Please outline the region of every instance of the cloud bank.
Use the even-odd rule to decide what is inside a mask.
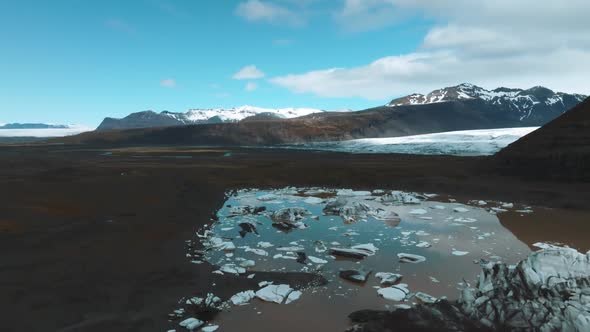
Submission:
[[[441,22],[429,30],[418,49],[411,53],[387,56],[357,67],[325,68],[270,78],[272,83],[296,93],[308,93],[324,97],[360,97],[368,99],[384,99],[415,92],[425,92],[445,86],[468,82],[491,88],[501,85],[526,88],[537,85],[542,85],[561,91],[586,93],[590,92],[590,33],[590,24],[585,23],[590,12],[590,1],[572,0],[568,1],[554,0],[544,1],[542,5],[536,0],[509,1],[505,0],[459,0],[455,1],[429,0],[420,1],[400,0],[346,0],[334,17],[337,23],[346,23],[348,30],[366,31],[400,23],[404,17],[419,15]]]

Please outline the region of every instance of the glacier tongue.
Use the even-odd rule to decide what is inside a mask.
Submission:
[[[397,153],[418,154],[477,155],[489,155],[493,154],[522,137],[539,128],[537,127],[473,130],[437,133],[421,135],[384,138],[371,138],[332,142],[317,142],[309,143],[293,147],[307,149],[359,153]]]

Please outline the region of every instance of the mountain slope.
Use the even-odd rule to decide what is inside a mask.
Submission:
[[[106,118],[97,129],[98,130],[160,127],[198,124],[236,122],[249,118],[255,117],[259,115],[272,116],[279,118],[293,118],[308,115],[314,113],[323,112],[322,110],[305,108],[268,109],[251,106],[243,106],[241,107],[226,109],[196,109],[190,110],[185,113],[164,112],[160,113],[149,111],[134,113],[122,119]]]
[[[568,112],[534,132],[513,143],[496,155],[495,159],[500,167],[509,172],[523,173],[530,176],[560,178],[590,181],[590,97]]]
[[[426,105],[438,103],[474,100],[480,100],[493,108],[495,112],[502,113],[513,121],[515,126],[541,126],[562,114],[584,100],[586,96],[575,94],[569,94],[553,91],[544,87],[537,86],[526,90],[501,87],[493,90],[487,90],[471,84],[465,83],[456,86],[435,90],[426,95],[414,94],[393,100],[386,106],[393,107],[412,105]]]

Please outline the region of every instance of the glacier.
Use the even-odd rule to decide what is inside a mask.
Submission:
[[[381,138],[370,138],[331,142],[316,142],[288,146],[293,148],[354,153],[393,153],[435,155],[475,156],[480,155],[492,155],[520,138],[534,131],[540,127],[522,127],[520,128],[509,128],[474,130],[446,132],[410,136]]]

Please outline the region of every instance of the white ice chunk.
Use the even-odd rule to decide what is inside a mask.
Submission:
[[[395,301],[400,301],[404,300],[409,293],[409,291],[406,284],[400,284],[386,288],[382,288],[377,291],[379,295],[388,300]]]
[[[246,291],[244,291],[236,294],[230,298],[230,301],[235,305],[244,305],[250,302],[256,295],[254,291],[250,290]]]
[[[284,302],[287,297],[293,290],[290,286],[285,284],[279,285],[269,285],[261,289],[256,292],[256,296],[262,300],[269,302],[274,302],[280,304]]]

